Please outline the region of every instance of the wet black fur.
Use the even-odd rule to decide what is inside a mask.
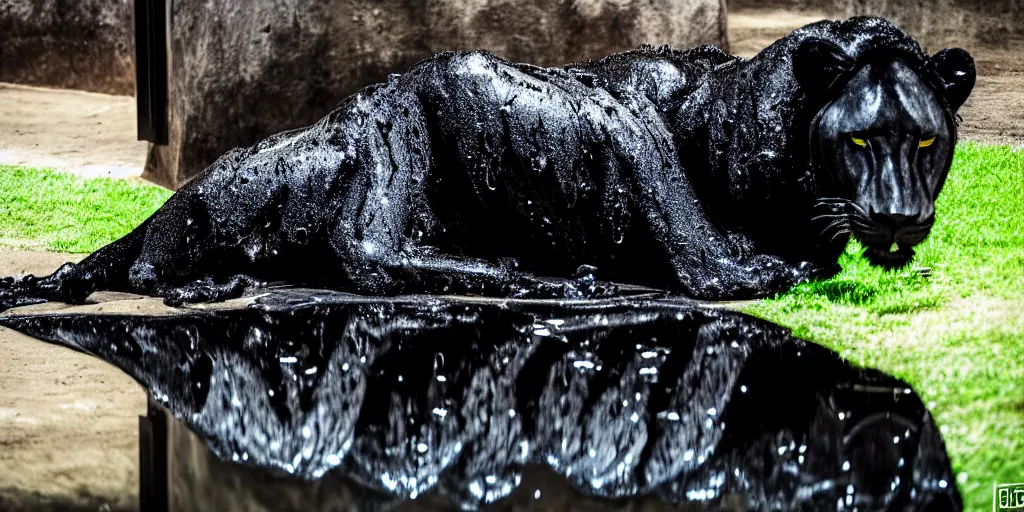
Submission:
[[[645,47],[589,63],[553,69],[510,63],[484,52],[442,53],[351,97],[314,126],[273,136],[250,148],[232,150],[186,186],[132,233],[48,277],[0,281],[0,308],[46,300],[81,301],[95,289],[121,290],[166,296],[171,302],[217,300],[237,295],[260,280],[307,283],[367,294],[429,293],[556,294],[567,289],[537,281],[532,275],[571,277],[580,265],[597,266],[597,278],[673,290],[704,299],[759,297],[779,292],[802,280],[833,273],[847,236],[833,237],[816,218],[820,198],[843,195],[810,151],[812,120],[860,67],[871,61],[902,60],[937,92],[951,120],[969,90],[955,72],[970,63],[970,86],[975,74],[967,52],[927,57],[913,40],[883,19],[857,18],[844,22],[821,22],[798,30],[746,61],[707,46],[685,51]]]

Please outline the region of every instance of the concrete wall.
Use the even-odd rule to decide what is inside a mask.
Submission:
[[[333,105],[365,85],[385,80],[388,73],[401,71],[434,52],[452,49],[489,49],[506,58],[542,65],[555,65],[599,57],[644,43],[667,44],[685,48],[700,43],[725,44],[725,0],[326,0],[314,2],[303,0],[175,0],[172,11],[169,145],[152,147],[144,177],[174,189],[232,147],[249,145],[273,133],[310,124],[327,113]]]
[[[134,86],[132,0],[0,0],[0,81],[120,94],[134,94]]]

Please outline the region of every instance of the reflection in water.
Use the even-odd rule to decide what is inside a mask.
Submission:
[[[191,311],[171,316],[53,312],[48,314],[10,313],[0,323],[36,337],[87,351],[116,365],[148,387],[152,397],[197,434],[219,459],[242,464],[224,464],[221,473],[272,469],[299,487],[325,481],[346,482],[320,489],[313,498],[322,505],[334,488],[384,507],[419,498],[418,504],[450,502],[471,510],[492,502],[526,504],[561,499],[542,490],[553,471],[584,500],[622,505],[637,497],[704,508],[840,510],[960,510],[961,502],[939,432],[916,394],[902,382],[873,370],[855,368],[824,348],[794,338],[778,326],[737,313],[656,301],[569,303],[426,298],[366,299],[333,292],[276,291],[243,307]],[[284,499],[284,493],[262,493],[264,500]]]

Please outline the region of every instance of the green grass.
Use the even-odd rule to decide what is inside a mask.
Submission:
[[[1024,150],[1005,147],[961,144],[958,150],[946,185],[937,203],[937,221],[930,238],[917,248],[918,255],[909,269],[889,272],[868,265],[856,243],[851,243],[841,260],[844,271],[830,280],[802,285],[780,297],[759,302],[746,308],[747,312],[792,328],[796,335],[826,345],[857,364],[878,368],[909,382],[927,403],[945,438],[967,510],[990,510],[993,483],[1024,482]],[[921,267],[931,268],[930,276],[922,276]]]
[[[931,410],[943,433],[969,511],[990,509],[992,482],[1024,482],[1024,175],[1024,152],[1016,148],[961,144],[948,180],[938,203],[937,222],[929,239],[919,247],[913,267],[892,273],[869,266],[854,243],[842,258],[843,272],[830,280],[803,285],[782,296],[746,307],[748,312],[790,327],[798,335],[829,347],[853,362],[887,371],[911,383]],[[48,171],[0,166],[0,244],[87,253],[130,231],[170,196],[168,191],[152,186],[107,179],[84,179]],[[931,268],[928,277],[914,268]]]
[[[90,252],[124,235],[150,215],[170,196],[170,192],[162,188],[137,182],[101,178],[87,179],[55,171],[0,165],[0,244],[22,248],[45,249],[53,251],[81,253]]]

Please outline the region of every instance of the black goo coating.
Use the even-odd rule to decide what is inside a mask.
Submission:
[[[365,294],[442,293],[446,292],[530,296],[602,295],[615,289],[593,283],[595,266],[598,279],[672,290],[705,300],[766,296],[811,278],[834,273],[849,230],[835,231],[831,215],[849,215],[858,201],[830,162],[823,166],[810,149],[817,115],[866,64],[899,60],[928,87],[947,117],[942,148],[951,155],[955,112],[974,84],[973,60],[962,49],[947,50],[928,58],[911,38],[881,18],[818,22],[793,32],[747,61],[707,46],[685,51],[644,47],[588,63],[552,69],[507,62],[485,52],[442,53],[349,98],[314,126],[273,136],[251,147],[230,151],[182,189],[132,233],[48,277],[0,281],[0,308],[48,300],[80,301],[97,288],[166,296],[170,303],[218,300],[238,295],[263,281],[306,283]],[[532,275],[578,278],[553,284]]]

